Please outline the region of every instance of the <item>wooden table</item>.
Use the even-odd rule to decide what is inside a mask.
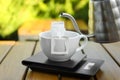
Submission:
[[[40,72],[31,71],[30,69],[25,66],[24,67],[21,63],[21,61],[31,56],[32,55],[36,54],[40,51],[40,47],[39,42],[35,41],[18,42],[12,41],[0,41],[0,80],[83,80],[85,80],[80,78],[82,77],[62,76],[61,75],[61,79],[59,78],[58,74],[52,74],[48,73]],[[96,76],[92,77],[89,79],[84,79],[87,80],[120,80],[120,42],[105,44],[101,44],[93,42],[89,42],[87,46],[84,49],[84,53],[87,54],[89,58],[102,59],[105,61],[103,65],[102,65],[100,69],[97,73]]]

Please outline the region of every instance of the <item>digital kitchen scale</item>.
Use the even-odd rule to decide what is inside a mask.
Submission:
[[[99,70],[101,65],[102,65],[104,61],[102,60],[97,59],[93,59],[87,58],[85,54],[82,54],[78,52],[73,55],[70,60],[63,62],[57,62],[51,61],[45,56],[43,52],[39,52],[39,53],[28,58],[22,61],[22,64],[29,67],[30,68],[32,69],[30,70],[36,71],[40,71],[52,73],[56,73],[64,75],[81,76],[94,76],[98,70]]]

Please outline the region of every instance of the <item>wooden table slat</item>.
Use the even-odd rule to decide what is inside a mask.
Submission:
[[[15,43],[15,41],[0,41],[0,64],[1,64],[3,60],[11,48]]]
[[[103,44],[103,45],[113,58],[115,59],[119,66],[120,66],[120,42],[114,42],[116,43]]]
[[[61,80],[94,80],[94,78],[92,77],[88,79],[89,78],[84,79],[86,78],[75,77],[71,76],[62,76]]]
[[[34,45],[35,47],[35,42],[17,42],[9,53],[4,60],[0,65],[0,80],[21,80],[25,77],[24,76],[26,69],[26,67],[21,64],[21,61],[26,58],[30,56],[31,56],[31,55],[33,51]]]
[[[105,52],[105,50],[100,44],[92,42],[87,43],[89,44],[84,48],[85,53],[89,56],[88,57],[92,58],[101,59],[103,59],[105,61],[103,65],[101,67],[100,71],[97,73],[96,78],[98,80],[120,80],[120,68],[109,55],[107,52],[106,50]]]
[[[39,53],[41,51],[40,42],[38,40],[35,50],[34,55]]]

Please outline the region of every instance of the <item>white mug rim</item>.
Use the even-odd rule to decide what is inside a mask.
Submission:
[[[43,34],[48,33],[51,31],[46,31],[44,32],[39,33],[39,37],[41,38],[50,39],[52,38],[50,37],[43,36]],[[76,35],[72,37],[67,37],[70,39],[76,38],[82,36],[78,33],[73,31],[65,31],[67,32],[74,33]]]

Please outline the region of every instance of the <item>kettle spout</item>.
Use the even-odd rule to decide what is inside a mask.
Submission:
[[[79,31],[79,27],[75,19],[74,18],[74,17],[67,13],[62,13],[61,12],[60,17],[65,17],[71,20],[75,30],[80,34],[82,34],[80,30]]]

